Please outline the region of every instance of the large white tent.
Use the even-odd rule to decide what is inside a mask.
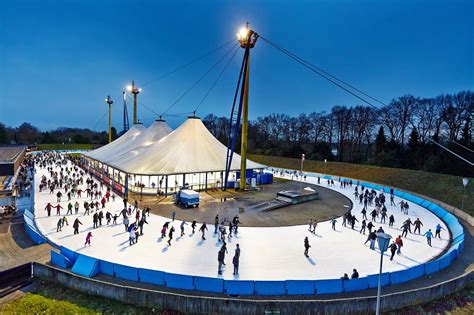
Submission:
[[[137,123],[124,134],[117,139],[110,143],[97,149],[85,153],[85,155],[93,159],[98,161],[105,162],[114,156],[118,156],[115,153],[129,147],[129,143],[140,136],[146,129],[141,123]]]
[[[208,130],[200,119],[196,117],[189,117],[179,128],[159,140],[151,141],[145,132],[136,139],[131,139],[120,148],[107,152],[114,154],[101,161],[106,165],[101,174],[107,174],[114,182],[128,187],[133,190],[156,193],[157,190],[166,194],[174,191],[187,183],[193,189],[206,189],[210,187],[219,187],[223,185],[226,166],[227,152],[227,147],[214,137]],[[234,153],[231,166],[232,175],[228,179],[233,180],[236,176],[236,171],[240,171],[241,157]],[[247,160],[247,169],[260,170],[266,166]],[[163,125],[156,121],[155,129],[164,130]]]

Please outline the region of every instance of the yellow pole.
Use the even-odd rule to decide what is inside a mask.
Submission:
[[[108,106],[109,104],[108,120],[108,127],[109,139],[109,143],[112,142],[112,138],[111,121],[111,105],[112,105],[109,101]]]
[[[246,159],[247,149],[248,127],[248,106],[249,84],[250,57],[250,49],[247,58],[246,71],[244,91],[243,107],[242,114],[242,127],[241,150],[241,164],[240,185],[240,189],[243,190],[246,188]]]

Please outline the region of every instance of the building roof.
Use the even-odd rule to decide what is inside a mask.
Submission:
[[[26,149],[28,147],[24,146],[0,146],[0,164],[7,164],[14,163],[21,155]]]
[[[226,169],[227,147],[214,137],[208,130],[200,119],[191,117],[178,128],[167,136],[146,147],[141,147],[111,159],[109,164],[123,171],[134,174],[153,175],[162,175],[222,171]],[[231,167],[231,170],[240,170],[240,155],[234,154]],[[248,160],[247,165],[247,169],[254,169],[265,168],[266,166]]]

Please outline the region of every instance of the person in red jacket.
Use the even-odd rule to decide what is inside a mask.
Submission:
[[[51,203],[48,203],[45,208],[46,212],[47,211],[49,217],[51,215],[51,211],[53,207]]]
[[[397,254],[401,254],[401,247],[403,247],[403,243],[401,235],[400,235],[396,238],[395,243],[398,247],[397,252]]]
[[[56,208],[56,214],[59,215],[60,215],[60,209],[64,209],[63,208],[60,204],[58,204],[53,208]]]

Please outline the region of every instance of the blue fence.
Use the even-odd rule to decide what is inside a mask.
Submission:
[[[379,278],[378,274],[368,276],[363,278],[347,280],[336,279],[318,280],[257,281],[245,280],[224,280],[220,278],[216,278],[176,274],[153,270],[132,267],[100,260],[75,252],[60,245],[60,254],[52,250],[51,255],[52,263],[62,268],[68,268],[72,267],[72,271],[83,276],[92,277],[98,273],[104,274],[127,280],[166,286],[170,288],[220,293],[231,295],[299,295],[326,294],[348,292],[377,287]],[[448,251],[440,258],[423,264],[400,271],[381,274],[381,286],[403,283],[422,276],[431,274],[448,267],[451,262],[457,258],[464,247],[464,230],[455,216],[439,206],[421,198],[397,190],[393,190],[396,196],[407,200],[426,208],[439,217],[445,222],[452,234],[453,241]],[[43,243],[47,240],[37,231],[32,213],[25,211],[24,217],[27,233],[36,243]],[[368,188],[389,192],[390,188],[370,183],[360,182],[359,184]],[[321,176],[327,179],[331,179],[331,175]]]

